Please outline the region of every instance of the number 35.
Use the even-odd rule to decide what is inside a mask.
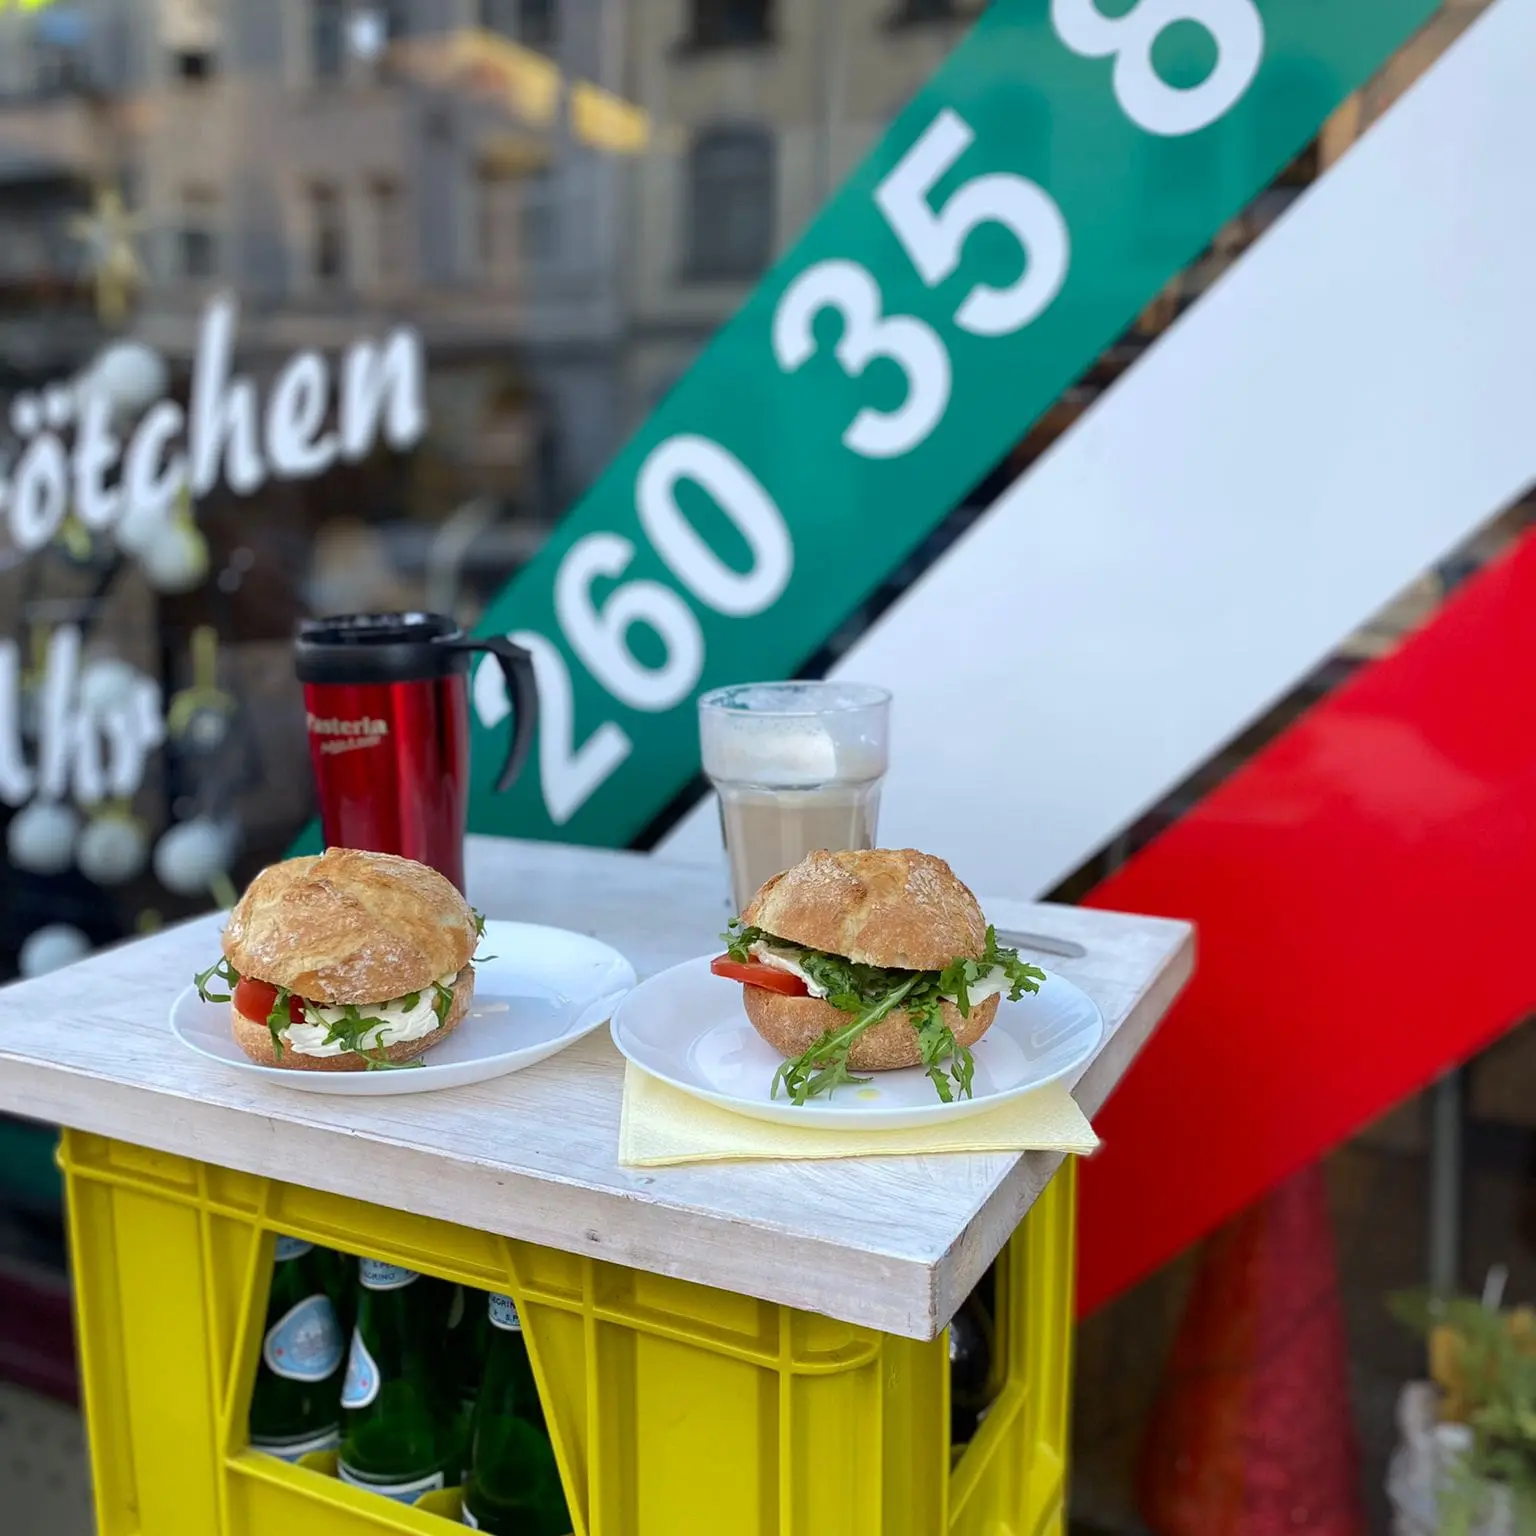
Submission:
[[[1014,173],[986,173],[963,184],[937,211],[930,200],[935,186],[973,143],[976,134],[956,112],[945,108],[875,191],[875,201],[926,285],[936,287],[958,270],[969,234],[989,222],[1007,229],[1019,243],[1026,263],[1021,278],[1005,289],[976,284],[953,316],[960,329],[985,337],[1003,337],[1033,322],[1057,296],[1069,267],[1071,239],[1055,202],[1039,186]],[[773,346],[781,368],[794,373],[818,351],[812,322],[825,309],[835,310],[845,322],[835,355],[849,377],[861,377],[870,362],[883,358],[895,362],[907,376],[907,393],[900,407],[890,412],[862,409],[844,435],[844,444],[866,458],[890,458],[908,453],[924,442],[943,419],[951,394],[951,363],[947,348],[931,325],[914,316],[883,314],[881,289],[870,272],[856,262],[833,259],[810,266],[787,290],[774,317]]]

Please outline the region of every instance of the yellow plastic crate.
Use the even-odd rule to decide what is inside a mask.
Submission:
[[[1069,1164],[1048,1187],[999,1261],[995,1405],[951,1471],[947,1340],[921,1344],[769,1303],[68,1130],[60,1153],[67,1185],[84,1393],[101,1536],[357,1536],[385,1531],[440,1536],[455,1528],[442,1514],[398,1506],[321,1474],[248,1451],[245,1428],[277,1232],[390,1261],[515,1298],[579,1536],[1037,1536],[1063,1528],[1072,1299],[1074,1182]]]

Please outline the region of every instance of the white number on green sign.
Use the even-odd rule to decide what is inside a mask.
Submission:
[[[723,615],[745,617],[765,610],[781,595],[793,570],[793,544],[782,514],[762,486],[733,455],[708,439],[685,433],[664,442],[647,458],[637,478],[637,511],[651,543],[671,571],[696,598]],[[591,586],[596,577],[620,578],[635,558],[635,545],[616,534],[595,533],[577,542],[563,558],[555,579],[555,608],[564,637],[608,695],[635,709],[654,713],[675,707],[696,684],[704,659],[703,635],[695,614],[674,591],[652,580],[633,580],[613,590],[600,610],[592,603]],[[552,821],[561,826],[631,754],[631,739],[615,721],[604,722],[579,749],[574,746],[573,684],[562,653],[543,636],[520,630],[509,637],[532,652],[541,707],[540,772],[545,805]],[[687,479],[708,492],[745,539],[754,560],[748,572],[737,572],[720,560],[686,520],[676,501],[676,486]],[[510,711],[499,669],[479,667],[474,679],[474,704],[483,724],[494,727]],[[659,667],[647,667],[630,651],[626,635],[633,624],[643,624],[661,639],[667,657]]]
[[[1004,226],[1017,237],[1025,257],[1025,271],[1017,283],[1005,291],[978,284],[956,313],[954,322],[966,331],[989,337],[1005,336],[1031,323],[1053,302],[1066,277],[1071,257],[1068,228],[1054,200],[1032,181],[1010,173],[994,173],[970,180],[936,213],[929,200],[934,187],[974,141],[974,131],[955,111],[945,108],[877,189],[875,199],[926,284],[935,288],[960,266],[964,244],[971,232],[988,222]]]
[[[596,577],[620,578],[633,560],[636,546],[619,535],[596,532],[575,544],[560,565],[555,584],[555,608],[563,633],[588,670],[612,697],[635,709],[657,713],[674,707],[689,694],[701,672],[704,654],[702,630],[694,613],[673,590],[650,580],[633,580],[614,590],[600,611],[592,605],[591,586]],[[666,660],[656,669],[643,665],[628,648],[627,633],[634,624],[642,624],[654,632],[665,646]]]
[[[780,510],[757,479],[731,453],[705,437],[687,434],[668,439],[648,456],[637,477],[637,508],[640,521],[654,548],[680,581],[701,601],[715,611],[732,617],[749,617],[770,608],[786,588],[793,570],[794,556],[791,535]],[[719,559],[681,513],[675,495],[678,483],[692,481],[709,493],[749,546],[753,563],[748,573],[738,573]]]
[[[1124,16],[1106,18],[1091,0],[1052,0],[1052,22],[1065,45],[1084,57],[1114,57],[1113,88],[1125,115],[1148,133],[1176,137],[1195,132],[1213,124],[1237,103],[1256,76],[1264,51],[1263,23],[1251,0],[1144,0]],[[1153,45],[1164,30],[1180,22],[1195,22],[1207,30],[1218,50],[1217,61],[1209,76],[1197,86],[1184,89],[1169,86],[1158,76],[1152,60]]]

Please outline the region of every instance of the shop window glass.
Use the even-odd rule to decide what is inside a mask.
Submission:
[[[748,279],[761,273],[770,261],[774,244],[775,148],[771,134],[766,129],[750,126],[711,129],[696,139],[689,161],[689,203],[686,270],[690,276],[703,279]]]

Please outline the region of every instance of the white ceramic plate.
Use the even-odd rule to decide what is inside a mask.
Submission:
[[[489,920],[478,951],[491,958],[476,962],[475,996],[468,1015],[441,1045],[424,1054],[422,1067],[400,1071],[308,1072],[257,1065],[242,1053],[231,1035],[228,1003],[204,1003],[189,986],[171,1007],[170,1026],[179,1041],[198,1054],[297,1090],[330,1094],[374,1096],[424,1092],[479,1082],[522,1069],[552,1055],[608,1020],[618,1002],[637,980],[632,966],[617,951],[593,938],[553,927]]]
[[[1096,1003],[1070,981],[1049,974],[1040,991],[1015,1003],[1003,999],[993,1026],[974,1048],[974,1097],[944,1105],[922,1069],[874,1073],[866,1085],[843,1085],[827,1097],[797,1107],[782,1096],[773,1100],[769,1091],[782,1058],[754,1031],[742,1007],[739,984],[713,976],[709,957],[702,957],[653,976],[628,994],[612,1015],[611,1034],[619,1050],[641,1070],[691,1095],[752,1118],[829,1130],[865,1130],[929,1125],[984,1112],[1070,1074],[1092,1058],[1103,1037],[1104,1023]]]

